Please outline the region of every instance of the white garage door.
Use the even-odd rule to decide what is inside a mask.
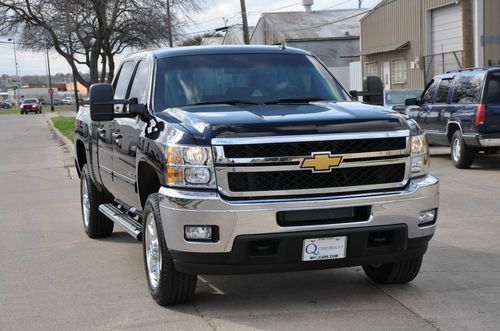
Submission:
[[[452,53],[447,52],[459,51],[463,51],[462,24],[461,5],[452,5],[432,10],[431,15],[431,54],[434,55],[432,61],[432,76],[461,68],[462,56],[462,52]],[[441,53],[447,53],[442,56]]]
[[[461,5],[453,5],[436,9],[432,11],[431,35],[432,41],[432,54],[437,54],[445,52],[463,50],[462,26]]]

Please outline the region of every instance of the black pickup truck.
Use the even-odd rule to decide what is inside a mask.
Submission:
[[[446,146],[451,146],[451,159],[455,167],[463,169],[471,166],[476,155],[481,152],[488,154],[497,154],[500,150],[500,67],[491,67],[456,71],[434,77],[428,84],[420,99],[407,99],[407,105],[418,105],[409,109],[409,115],[414,118],[425,132],[431,144]]]
[[[111,236],[115,222],[135,238],[142,241],[147,282],[152,297],[162,306],[183,302],[193,298],[198,274],[219,274],[291,271],[356,266],[362,266],[370,279],[383,283],[404,283],[413,280],[418,272],[429,241],[435,232],[438,207],[438,179],[428,174],[429,152],[426,137],[414,121],[390,110],[353,101],[320,61],[314,56],[301,50],[282,47],[233,46],[166,49],[136,54],[124,60],[113,83],[91,85],[90,104],[80,109],[75,126],[76,165],[81,177],[81,204],[85,231],[90,238]]]

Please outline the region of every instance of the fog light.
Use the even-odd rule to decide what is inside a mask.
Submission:
[[[184,227],[184,235],[186,240],[191,241],[211,241],[213,238],[213,231],[212,226],[190,226],[190,225]]]
[[[437,209],[431,209],[433,210],[421,211],[418,217],[418,223],[419,227],[431,225],[434,223],[435,223],[437,213]]]

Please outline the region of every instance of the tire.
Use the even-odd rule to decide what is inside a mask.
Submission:
[[[458,129],[453,135],[451,141],[451,159],[455,167],[459,169],[466,169],[470,168],[472,164],[477,153],[476,149],[470,146],[466,145],[461,133]]]
[[[373,265],[363,266],[363,269],[368,278],[376,283],[385,284],[398,284],[411,282],[417,275],[422,264],[423,256],[419,256],[419,257],[412,259],[397,262],[378,265]]]
[[[82,169],[81,174],[81,186],[80,184],[82,217],[85,233],[91,238],[101,238],[110,236],[113,231],[114,223],[101,213],[99,212],[98,208],[100,204],[106,203],[106,199],[103,193],[99,191],[91,179],[87,164],[85,164]]]
[[[157,193],[149,195],[144,208],[143,235],[143,252],[145,271],[149,290],[152,297],[159,305],[166,306],[184,303],[193,299],[197,281],[197,275],[183,273],[176,270],[172,258],[169,253],[166,243],[160,213]]]

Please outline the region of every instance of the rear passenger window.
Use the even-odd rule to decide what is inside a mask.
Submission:
[[[479,74],[473,75],[467,74],[463,74],[457,79],[453,97],[453,103],[466,104],[476,104],[480,103],[481,93],[482,89],[482,85],[484,74]]]
[[[437,90],[436,98],[435,103],[446,103],[447,101],[449,91],[451,83],[451,79],[445,79],[441,81]]]
[[[500,73],[494,73],[489,76],[487,87],[487,103],[490,104],[500,104]]]
[[[139,104],[147,104],[147,100],[148,78],[148,67],[147,62],[141,61],[137,67],[136,71],[130,92],[129,98],[136,97]]]
[[[434,95],[437,89],[438,85],[438,81],[436,80],[432,80],[428,85],[428,86],[422,97],[422,102],[425,104],[432,103],[434,98]]]
[[[115,85],[115,89],[114,98],[117,99],[123,99],[127,96],[126,95],[131,77],[134,69],[134,63],[133,61],[129,61],[124,63],[119,73],[116,84]]]

